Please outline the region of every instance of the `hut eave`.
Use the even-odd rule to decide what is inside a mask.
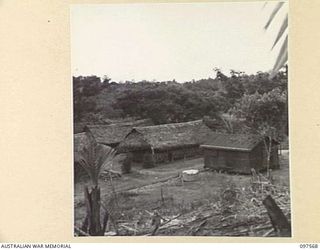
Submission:
[[[244,148],[228,147],[219,146],[209,145],[200,145],[200,148],[213,149],[222,150],[237,151],[248,152],[252,151],[252,149]]]

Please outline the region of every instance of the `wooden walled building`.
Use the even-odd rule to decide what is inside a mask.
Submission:
[[[213,133],[203,122],[202,120],[188,122],[168,124],[154,126],[138,127],[133,128],[131,131],[119,145],[117,149],[121,152],[131,152],[133,156],[133,160],[137,162],[142,162],[142,161],[146,155],[150,155],[155,163],[165,162],[169,162],[180,159],[196,157],[200,155],[199,145],[203,143],[208,134]]]
[[[214,133],[206,141],[206,143],[200,146],[202,148],[204,156],[204,162],[205,168],[208,168],[219,171],[220,170],[239,173],[251,173],[252,168],[258,171],[267,169],[267,151],[266,145],[268,145],[268,139],[258,135],[230,134],[222,134]],[[272,147],[270,161],[270,168],[273,169],[279,168],[278,148],[278,144],[276,141],[272,141]]]

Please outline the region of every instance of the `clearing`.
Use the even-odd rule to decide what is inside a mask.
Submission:
[[[100,183],[103,206],[110,212],[115,223],[108,225],[108,232],[113,231],[120,235],[208,235],[231,236],[275,236],[267,214],[261,202],[267,194],[271,194],[290,221],[289,167],[289,151],[282,151],[280,158],[280,169],[272,171],[272,185],[253,186],[251,175],[240,175],[203,171],[203,158],[178,161],[169,164],[165,164],[149,169],[143,169],[135,164],[132,169],[132,173],[113,179],[113,189],[109,180],[101,180]],[[74,217],[76,226],[80,228],[85,216],[85,209],[83,187],[88,180],[82,180],[75,183],[74,192]],[[188,169],[197,169],[201,171],[196,181],[188,182],[181,182],[181,172]],[[157,215],[160,219],[157,226]]]

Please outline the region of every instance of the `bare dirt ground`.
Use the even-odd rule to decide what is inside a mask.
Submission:
[[[207,171],[203,171],[203,159],[200,158],[160,165],[151,169],[144,169],[135,165],[131,173],[113,180],[114,192],[108,180],[100,180],[102,201],[117,222],[117,226],[110,226],[107,230],[116,231],[122,235],[147,235],[151,233],[153,227],[152,223],[153,215],[156,210],[162,217],[161,221],[167,221],[162,230],[157,230],[157,235],[209,235],[264,236],[266,230],[270,230],[270,223],[261,203],[262,195],[251,191],[251,175],[234,175]],[[280,156],[280,169],[272,171],[274,185],[285,191],[285,205],[282,197],[283,193],[279,194],[275,191],[275,196],[279,196],[278,203],[283,208],[286,215],[290,218],[290,207],[289,183],[289,152],[284,150]],[[87,181],[83,180],[76,183],[74,189],[74,212],[75,225],[80,227],[85,215],[83,188]],[[182,170],[197,169],[201,171],[196,181],[183,183],[180,177]],[[225,190],[236,194],[234,201],[229,204],[225,204]],[[256,223],[261,220],[260,234],[248,228],[252,227],[251,223]],[[215,230],[205,224],[210,224],[219,229]],[[206,219],[206,214],[210,216],[210,220]]]

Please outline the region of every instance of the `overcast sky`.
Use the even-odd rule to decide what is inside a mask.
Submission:
[[[71,38],[72,60],[72,72],[73,76],[84,75],[95,75],[102,76],[107,75],[115,81],[136,80],[170,80],[175,79],[181,82],[196,79],[215,77],[214,67],[221,68],[226,74],[231,69],[254,73],[258,71],[268,71],[272,68],[280,46],[271,51],[272,45],[287,9],[287,5],[285,5],[267,32],[263,28],[272,10],[276,3],[270,3],[262,10],[263,2],[243,2],[241,3],[203,3],[119,4],[71,5]]]

